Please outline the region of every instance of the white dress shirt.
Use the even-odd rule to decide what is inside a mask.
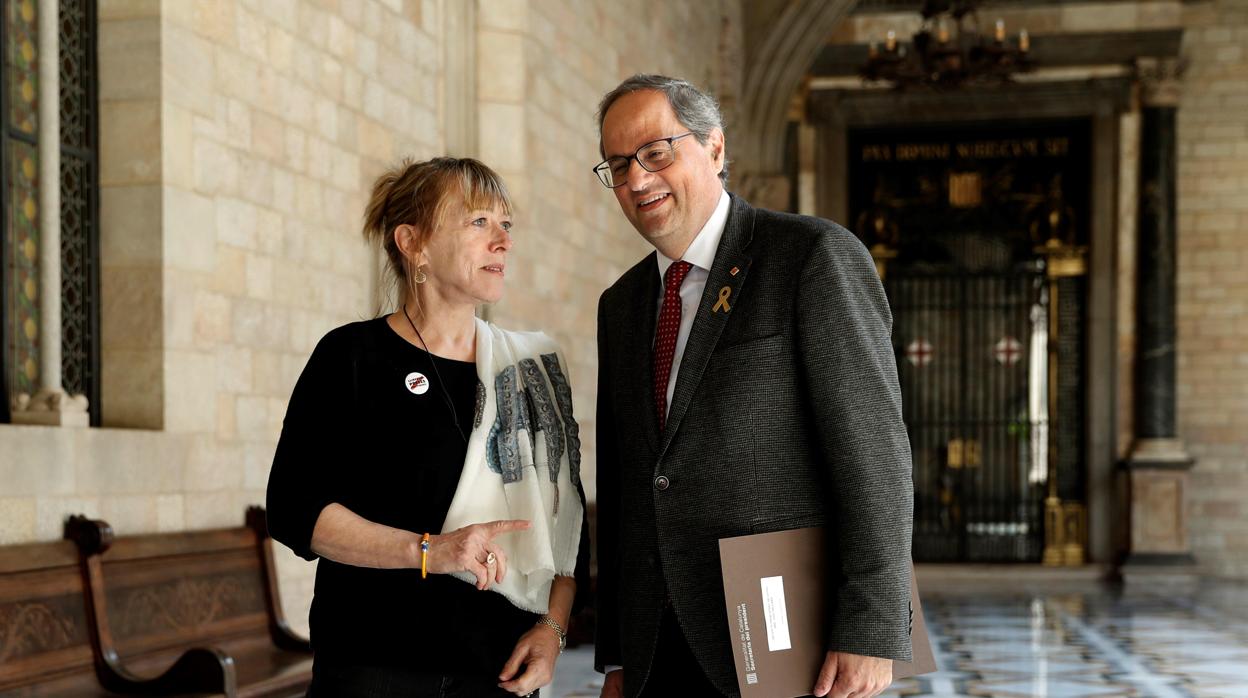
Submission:
[[[727,192],[723,191],[714,211],[681,258],[692,265],[680,288],[681,318],[674,355],[666,392],[666,400],[669,411],[684,351],[709,275],[728,217],[730,199]],[[661,313],[664,292],[663,277],[667,270],[675,261],[657,251],[660,290],[658,304]]]

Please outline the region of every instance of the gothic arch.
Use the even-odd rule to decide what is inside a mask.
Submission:
[[[856,0],[789,0],[773,22],[763,27],[760,39],[753,43],[754,50],[748,52],[740,108],[741,123],[735,155],[743,193],[760,205],[784,208],[787,201],[787,185],[782,176],[786,118],[791,98],[835,27],[852,9]]]

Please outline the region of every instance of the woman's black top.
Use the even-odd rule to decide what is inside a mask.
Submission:
[[[398,336],[383,318],[337,327],[319,342],[296,385],[287,412],[269,480],[267,501],[269,533],[307,560],[317,559],[309,546],[315,522],[324,506],[336,502],[369,521],[418,533],[439,533],[459,481],[467,446],[454,424],[447,395],[465,435],[472,430],[477,412],[478,379],[475,364],[432,356]],[[497,677],[519,638],[539,617],[515,607],[499,593],[479,591],[472,585],[446,575],[421,576],[419,570],[380,570],[351,566],[320,559],[310,617],[311,640],[318,661],[401,667],[453,675]],[[578,589],[587,588],[588,554],[587,526],[583,527],[577,570]],[[419,376],[424,376],[427,389],[421,391]]]

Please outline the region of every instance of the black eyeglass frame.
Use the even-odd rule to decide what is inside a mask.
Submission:
[[[610,172],[609,162],[623,157],[627,165],[629,161],[635,160],[644,170],[654,173],[665,169],[675,162],[675,151],[674,142],[683,138],[696,135],[694,132],[687,132],[679,135],[658,139],[641,145],[631,156],[615,156],[605,159],[594,167],[592,171],[604,186],[612,189],[620,187],[627,183],[627,178],[614,186],[607,183],[604,173],[604,167],[606,174]],[[657,169],[651,169],[637,157],[642,151],[664,141],[674,156],[669,162]]]

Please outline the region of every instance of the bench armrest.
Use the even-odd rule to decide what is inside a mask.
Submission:
[[[275,619],[270,625],[270,634],[275,645],[281,649],[290,651],[312,653],[312,647],[310,641],[292,630],[284,619]]]
[[[78,515],[69,517],[64,528],[64,537],[77,545],[86,599],[86,608],[96,676],[102,686],[118,693],[138,695],[165,695],[196,692],[223,693],[229,698],[237,695],[237,678],[234,660],[220,649],[199,647],[187,650],[166,671],[155,677],[143,678],[126,669],[116,648],[108,620],[101,561],[101,555],[111,547],[114,537],[112,529],[106,522]]]
[[[225,652],[216,648],[195,647],[186,651],[162,674],[149,678],[139,677],[122,666],[120,659],[114,651],[96,663],[96,676],[103,687],[114,692],[132,695],[161,696],[191,693],[223,694],[229,698],[237,695],[237,678],[234,660]]]
[[[257,552],[261,559],[264,577],[270,636],[275,645],[283,650],[311,653],[312,649],[310,641],[294,632],[285,617],[280,598],[272,538],[268,535],[266,510],[262,507],[253,506],[248,508],[245,518],[245,525],[253,531],[256,538]]]

